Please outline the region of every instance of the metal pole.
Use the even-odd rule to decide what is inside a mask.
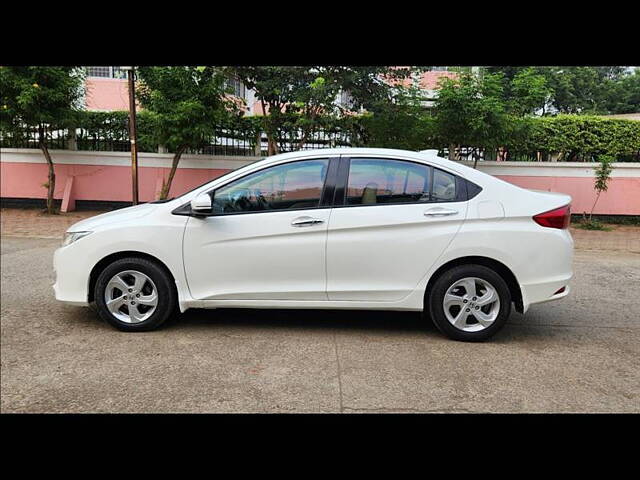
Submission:
[[[139,200],[138,193],[138,158],[137,135],[135,96],[134,71],[134,67],[131,67],[128,72],[129,104],[129,129],[131,149],[132,173],[132,199],[133,205],[137,205]]]

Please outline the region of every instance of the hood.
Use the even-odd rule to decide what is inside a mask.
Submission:
[[[119,223],[142,217],[149,214],[157,208],[157,204],[151,204],[147,203],[120,209],[110,212],[94,216],[76,223],[69,227],[67,231],[71,232],[76,231],[93,231],[108,224]]]

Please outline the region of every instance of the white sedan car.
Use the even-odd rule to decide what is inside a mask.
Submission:
[[[172,200],[139,205],[92,217],[70,227],[54,257],[56,299],[75,305],[96,304],[100,317],[122,331],[154,330],[175,313],[190,308],[290,308],[424,311],[444,334],[456,340],[478,341],[492,336],[505,324],[513,305],[523,314],[533,304],[566,297],[572,275],[573,242],[568,229],[571,198],[567,195],[526,190],[436,155],[399,150],[347,148],[296,152],[272,156],[233,171]]]

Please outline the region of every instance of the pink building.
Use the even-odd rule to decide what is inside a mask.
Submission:
[[[128,96],[127,73],[119,67],[105,66],[93,66],[87,68],[85,105],[88,110],[100,111],[129,110]],[[413,84],[420,87],[425,92],[426,104],[430,105],[437,94],[438,82],[443,78],[455,78],[457,73],[448,71],[443,67],[434,67],[434,70],[423,72],[414,78],[405,80],[403,84],[408,85]],[[229,79],[228,85],[234,92],[235,96],[244,100],[247,106],[246,115],[264,115],[261,103],[255,96],[253,90],[247,88],[238,79]],[[337,103],[344,104],[348,103],[348,93],[344,92],[336,98]]]

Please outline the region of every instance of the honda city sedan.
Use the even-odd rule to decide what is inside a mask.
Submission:
[[[170,317],[191,308],[235,308],[356,309],[424,312],[448,338],[475,342],[489,338],[505,325],[512,308],[524,314],[531,305],[566,297],[572,275],[573,240],[568,230],[571,197],[563,194],[527,190],[429,152],[360,148],[346,148],[295,152],[272,156],[232,171],[174,199],[125,208],[86,219],[70,227],[54,257],[56,300],[76,305],[95,304],[101,317],[118,329],[129,332],[155,330]]]

